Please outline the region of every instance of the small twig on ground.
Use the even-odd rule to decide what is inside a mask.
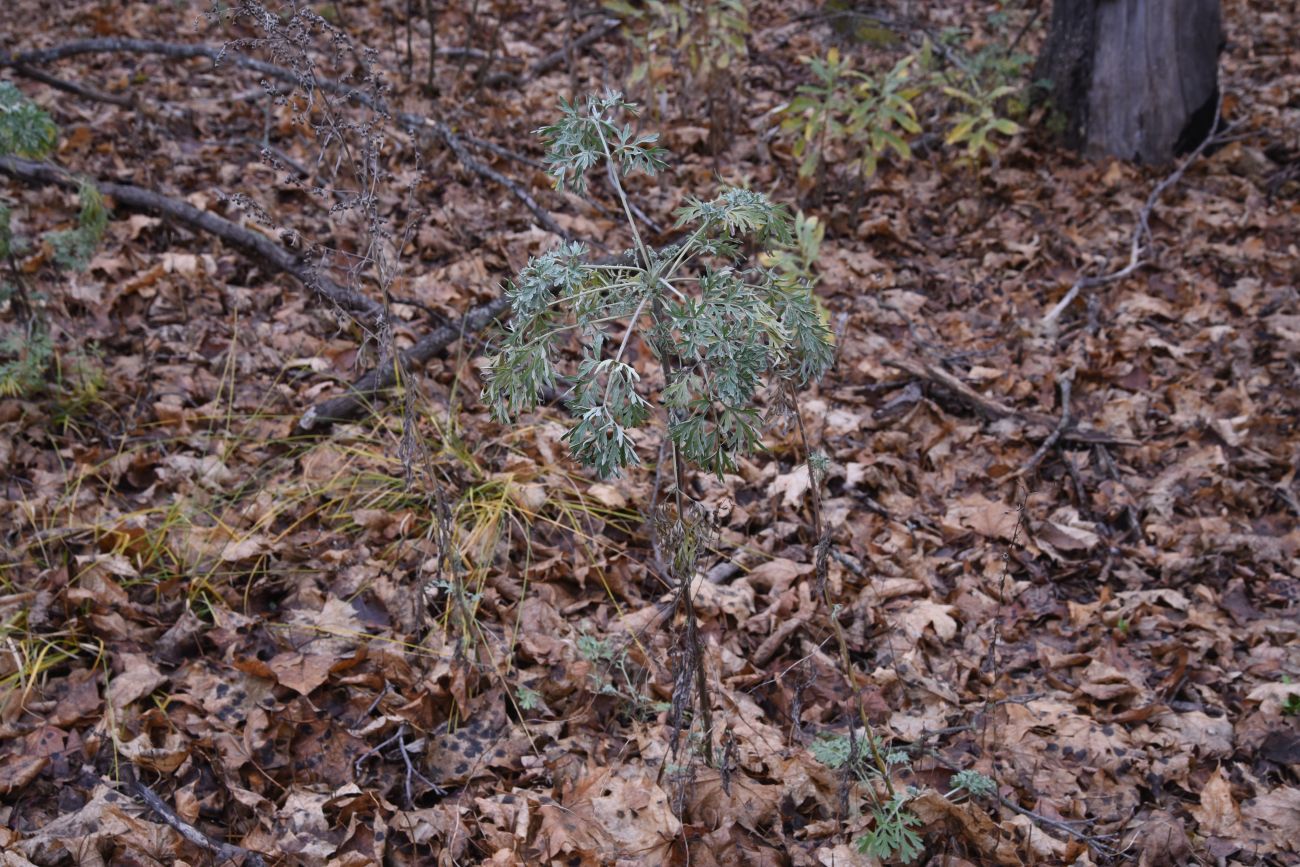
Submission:
[[[133,97],[129,95],[108,93],[73,82],[66,81],[20,63],[15,63],[10,66],[18,75],[90,101],[107,103],[127,108],[135,108]],[[4,65],[2,56],[0,56],[0,65]]]
[[[0,67],[28,68],[86,54],[109,53],[150,54],[179,60],[207,59],[216,64],[228,63],[298,87],[302,77],[292,70],[243,55],[226,47],[113,37],[74,41],[45,49],[15,55],[0,50]],[[546,230],[568,239],[568,235],[532,197],[511,179],[469,156],[462,140],[446,124],[409,112],[394,112],[391,117],[403,128],[439,138],[468,170],[507,189],[535,216]],[[344,83],[324,78],[315,78],[312,83],[323,92],[343,97],[386,115],[389,109],[370,94]]]
[[[1062,438],[1073,422],[1071,415],[1070,406],[1072,386],[1077,368],[1073,366],[1057,379],[1057,385],[1060,393],[1061,417],[1055,428],[1021,469],[1006,478],[1016,479],[1032,474],[1046,455]]]
[[[581,36],[565,46],[544,56],[530,66],[527,71],[530,77],[535,78],[545,74],[567,63],[569,57],[618,29],[622,23],[620,19],[610,18],[594,26]],[[497,72],[486,77],[485,84],[491,87],[520,79],[517,74],[508,72]]]
[[[982,415],[993,420],[1011,418],[1052,432],[1059,422],[1044,414],[1030,411],[1020,411],[996,399],[980,394],[953,374],[935,365],[910,359],[902,358],[884,360],[885,366],[902,370],[919,379],[926,380],[941,386]],[[1061,432],[1060,439],[1070,442],[1093,444],[1099,443],[1130,446],[1140,445],[1137,441],[1096,430],[1081,430],[1072,426]]]
[[[333,281],[266,236],[237,225],[217,215],[141,187],[92,179],[96,186],[119,206],[161,215],[190,228],[216,236],[251,259],[274,272],[284,272],[344,310],[364,316],[369,326],[379,322],[384,310],[381,305]],[[344,394],[310,409],[294,428],[298,434],[321,434],[337,423],[356,419],[372,406],[379,393],[393,386],[398,378],[395,364],[385,364],[362,377]],[[425,335],[402,354],[404,369],[415,370],[461,338],[462,334],[479,332],[509,308],[509,301],[503,295],[468,311],[461,320],[449,323]],[[0,159],[0,173],[33,184],[49,184],[75,189],[81,181],[62,169],[51,164],[6,157]]]
[[[1211,132],[1197,147],[1178,168],[1156,185],[1147,198],[1140,212],[1130,240],[1130,254],[1127,264],[1114,272],[1100,276],[1080,277],[1062,299],[1043,317],[1043,325],[1049,327],[1074,301],[1083,290],[1095,288],[1127,278],[1141,268],[1151,264],[1151,260],[1143,257],[1153,244],[1150,226],[1150,218],[1160,196],[1181,179],[1187,170],[1205,151],[1208,147],[1220,139],[1214,132],[1220,120],[1223,101],[1223,96],[1221,91],[1210,128]]]
[[[1048,817],[1020,806],[1006,797],[1000,797],[999,800],[1002,805],[1021,815],[1025,816],[1044,827],[1051,828],[1083,842],[1103,856],[1112,857],[1119,855],[1119,851],[1102,841],[1114,839],[1114,835],[1094,835],[1086,833],[1075,828],[1069,822]]]
[[[409,747],[406,741],[407,724],[402,722],[394,734],[359,757],[354,764],[357,772],[361,772],[362,764],[373,755],[382,758],[382,751],[391,745],[396,744],[405,766],[404,787],[405,804],[408,810],[413,808],[412,779],[417,778],[428,786],[430,790],[439,795],[446,795],[446,790],[434,783],[414,768],[409,756]]]
[[[128,763],[122,765],[122,774],[131,790],[153,813],[190,843],[213,854],[219,864],[243,857],[245,866],[264,867],[265,863],[261,855],[236,845],[215,840],[184,820],[151,789],[138,779],[132,766]]]
[[[447,146],[453,153],[459,162],[473,173],[498,184],[510,191],[537,219],[544,229],[566,240],[571,240],[571,234],[558,225],[550,215],[540,207],[530,194],[517,185],[514,181],[471,156],[466,149],[464,142],[445,124],[427,119],[419,119],[423,121],[421,127],[433,131]],[[406,115],[401,115],[402,119],[406,120]]]
[[[386,364],[372,370],[351,386],[345,394],[328,400],[309,409],[295,426],[294,432],[299,435],[317,436],[327,432],[334,424],[357,419],[372,407],[379,394],[397,383],[398,371],[395,364]],[[491,301],[470,310],[459,320],[447,324],[429,333],[402,354],[403,369],[416,370],[459,339],[463,333],[474,333],[481,330],[510,308],[510,300],[502,295]]]

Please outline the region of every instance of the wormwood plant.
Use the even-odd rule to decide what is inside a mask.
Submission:
[[[843,771],[850,775],[867,795],[867,805],[873,821],[872,828],[856,840],[858,850],[877,859],[899,858],[905,864],[916,860],[924,851],[924,844],[917,830],[922,821],[908,807],[909,802],[922,793],[920,789],[910,786],[905,789],[890,791],[888,798],[882,800],[877,793],[877,784],[883,782],[884,771],[862,762],[855,735],[821,735],[809,746],[813,757],[829,768]],[[955,773],[949,780],[950,789],[942,795],[953,804],[968,797],[980,798],[994,795],[997,787],[991,778],[970,769]],[[889,753],[884,760],[886,770],[910,764],[910,758],[906,752]],[[866,736],[871,739],[871,733],[867,729]]]
[[[620,178],[636,170],[653,174],[667,167],[654,135],[639,135],[615,119],[635,107],[610,91],[602,97],[589,97],[582,108],[562,102],[561,121],[538,131],[548,140],[548,162],[557,185],[585,193],[589,171],[602,166],[623,207],[636,246],[615,263],[591,263],[585,244],[569,243],[531,261],[506,290],[514,312],[499,350],[487,364],[485,397],[502,423],[537,404],[543,394],[557,385],[566,335],[578,335],[580,359],[568,380],[572,388],[568,402],[575,421],[565,436],[576,458],[608,479],[639,460],[631,432],[649,423],[656,409],[626,353],[639,333],[661,368],[665,383],[656,400],[666,417],[674,454],[719,476],[735,467],[736,457],[754,450],[760,439],[760,413],[754,397],[767,379],[804,385],[824,374],[832,359],[832,341],[808,287],[761,265],[746,267],[746,241],[760,246],[792,243],[789,213],[761,193],[732,186],[708,201],[692,198],[676,214],[683,241],[658,249],[645,245],[632,218]]]
[[[638,232],[621,179],[635,171],[655,174],[667,166],[656,136],[639,134],[621,120],[636,111],[619,93],[610,91],[574,106],[562,101],[559,121],[538,131],[548,142],[547,161],[557,186],[585,194],[591,174],[602,171],[621,204],[635,246],[613,262],[592,262],[584,244],[569,243],[531,261],[506,288],[513,312],[499,348],[486,365],[484,397],[498,420],[508,422],[562,382],[569,386],[567,403],[574,420],[565,437],[576,459],[607,479],[639,461],[634,433],[657,416],[666,421],[675,485],[675,514],[661,516],[660,537],[668,554],[666,568],[679,587],[687,625],[674,692],[674,719],[683,719],[693,675],[705,728],[704,755],[711,762],[707,693],[689,588],[697,554],[707,546],[708,523],[698,505],[685,501],[684,471],[689,464],[721,476],[759,444],[761,423],[756,397],[761,387],[798,388],[821,376],[832,363],[832,341],[808,286],[794,271],[749,264],[750,253],[793,243],[788,211],[755,191],[730,186],[708,201],[691,197],[676,214],[681,241],[658,249],[647,244]],[[653,394],[629,358],[636,338],[657,363],[661,387]]]

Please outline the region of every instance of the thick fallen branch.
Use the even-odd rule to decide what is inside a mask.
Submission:
[[[0,67],[9,67],[21,72],[57,61],[87,54],[122,53],[155,55],[178,60],[207,59],[216,64],[227,64],[257,72],[270,78],[296,86],[303,86],[302,75],[292,70],[247,56],[232,48],[117,37],[109,37],[75,41],[49,48],[14,54],[0,49]],[[447,124],[410,112],[391,113],[385,104],[366,91],[344,83],[314,76],[309,84],[324,92],[353,101],[393,119],[414,135],[434,138],[443,143],[467,170],[506,189],[529,210],[545,230],[567,240],[571,237],[532,196],[514,181],[470,156],[459,137]]]
[[[381,305],[353,290],[339,284],[269,237],[241,226],[210,212],[201,210],[186,202],[134,185],[89,178],[98,190],[129,210],[158,214],[185,226],[217,237],[252,260],[272,271],[288,274],[344,311],[359,316],[367,326],[376,326],[384,313]],[[49,163],[5,157],[0,159],[0,173],[33,185],[53,185],[71,189],[77,189],[83,180],[64,169]]]
[[[347,311],[365,316],[375,324],[383,314],[382,305],[336,283],[267,237],[186,203],[134,185],[92,179],[98,189],[121,207],[160,215],[191,229],[211,234],[271,271],[285,273]],[[364,375],[347,393],[310,410],[296,426],[298,433],[323,433],[336,423],[357,418],[372,407],[380,393],[396,384],[396,369],[392,363]],[[422,365],[464,335],[480,331],[509,307],[508,300],[501,296],[468,312],[462,320],[444,325],[423,337],[402,355],[406,370]],[[81,181],[65,170],[50,164],[9,157],[0,159],[0,173],[31,184],[77,188]]]
[[[295,433],[301,435],[319,435],[335,424],[356,419],[370,411],[381,392],[397,384],[399,365],[391,362],[375,368],[365,375],[344,394],[311,408],[295,426]],[[424,364],[465,335],[482,330],[510,307],[508,299],[501,296],[468,312],[461,320],[447,324],[428,334],[404,352],[402,368],[410,370]]]

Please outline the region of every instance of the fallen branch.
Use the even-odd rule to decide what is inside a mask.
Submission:
[[[1061,300],[1043,317],[1043,325],[1049,327],[1074,301],[1083,290],[1098,287],[1127,278],[1141,268],[1151,264],[1151,260],[1142,257],[1154,242],[1151,234],[1150,219],[1154,208],[1163,192],[1178,182],[1189,168],[1219,137],[1212,132],[1217,128],[1221,115],[1223,97],[1220,93],[1211,127],[1211,132],[1177,169],[1159,183],[1150,193],[1140,212],[1130,240],[1130,253],[1128,262],[1124,267],[1105,275],[1079,278]]]
[[[1097,835],[1089,834],[1074,828],[1070,822],[1049,817],[1025,808],[1004,796],[998,799],[1002,805],[1044,827],[1051,828],[1084,843],[1105,857],[1112,858],[1120,855],[1119,851],[1110,846],[1104,841],[1113,839],[1113,835]]]
[[[32,185],[53,185],[76,190],[84,180],[89,180],[102,193],[112,198],[116,204],[131,210],[157,214],[195,230],[215,236],[254,261],[272,271],[288,274],[344,311],[361,316],[369,326],[377,325],[384,314],[382,305],[353,290],[339,284],[292,252],[266,236],[185,202],[143,187],[92,178],[80,178],[62,168],[49,163],[25,160],[13,157],[2,157],[0,161],[0,173]]]
[[[261,855],[236,845],[215,840],[181,818],[160,796],[139,780],[130,764],[125,764],[122,768],[124,777],[133,792],[154,814],[186,840],[197,847],[212,854],[218,864],[243,858],[245,866],[264,867],[265,863]]]
[[[57,90],[69,93],[89,101],[108,103],[128,108],[134,107],[134,100],[130,96],[119,94],[112,94],[63,80],[39,70],[20,64],[15,64],[10,67],[18,75],[44,84]]]
[[[192,229],[213,235],[272,272],[284,272],[346,311],[362,314],[376,325],[384,313],[381,305],[339,284],[269,238],[216,215],[154,191],[132,185],[91,179],[102,193],[111,197],[117,205],[133,210],[158,214]],[[371,408],[379,394],[397,382],[396,368],[391,363],[367,373],[343,395],[311,409],[296,426],[297,433],[320,434],[339,422],[355,419]],[[508,299],[499,297],[468,312],[461,320],[447,324],[429,333],[402,354],[406,370],[422,365],[466,334],[481,330],[509,307]],[[0,173],[31,184],[55,185],[74,190],[82,182],[66,170],[50,164],[9,157],[0,158]]]
[[[302,86],[301,75],[292,70],[243,55],[226,47],[113,37],[74,41],[50,48],[14,54],[0,49],[0,67],[26,69],[81,55],[103,53],[126,53],[155,55],[179,60],[208,59],[216,65],[228,63],[295,86]],[[369,93],[341,82],[323,78],[313,78],[311,84],[324,92],[350,100],[392,118],[414,135],[422,134],[440,140],[464,167],[474,174],[504,187],[529,210],[545,230],[566,239],[572,238],[533,198],[514,181],[470,156],[459,137],[447,124],[410,112],[390,113],[388,107]]]
[[[993,420],[1009,418],[1053,432],[1059,423],[1045,414],[1018,410],[993,398],[980,394],[950,372],[928,363],[903,358],[884,361],[886,366],[902,370],[915,377],[941,386],[982,415]],[[1100,431],[1069,427],[1062,430],[1058,439],[1076,443],[1136,446],[1139,442]]]
[[[391,362],[376,367],[351,386],[346,393],[311,408],[296,424],[294,432],[299,435],[320,435],[335,424],[357,419],[373,408],[375,400],[381,393],[397,384],[399,369],[411,370],[424,364],[464,335],[482,330],[510,307],[509,300],[501,296],[468,312],[462,319],[447,324],[428,334],[403,353],[401,365]]]
[[[601,39],[618,29],[623,22],[619,19],[606,19],[601,24],[594,26],[568,46],[549,53],[532,64],[528,69],[529,76],[535,78],[548,73],[566,62],[572,52],[576,52]],[[513,81],[518,81],[518,75],[508,72],[498,72],[488,76],[485,83],[490,87]]]

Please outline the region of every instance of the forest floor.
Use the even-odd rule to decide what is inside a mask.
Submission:
[[[644,519],[655,499],[657,433],[640,439],[644,467],[602,484],[569,457],[559,402],[503,428],[478,398],[493,329],[470,333],[433,359],[408,394],[418,441],[403,440],[403,409],[392,404],[312,437],[294,435],[299,418],[374,364],[359,326],[295,283],[200,232],[121,208],[85,271],[59,271],[38,242],[9,275],[39,300],[58,358],[42,390],[0,399],[0,864],[433,864],[872,864],[858,844],[881,827],[885,783],[861,761],[863,704],[889,764],[920,847],[913,864],[1300,864],[1300,339],[1299,20],[1268,3],[1228,0],[1222,74],[1227,140],[1199,155],[1150,210],[1149,264],[1048,315],[1078,278],[1123,269],[1147,196],[1173,169],[1084,160],[1051,144],[1042,108],[976,167],[956,165],[941,128],[861,181],[832,148],[824,176],[801,180],[776,110],[811,76],[799,58],[836,49],[862,70],[888,69],[926,33],[966,28],[953,51],[1013,42],[1032,53],[1048,16],[1013,4],[912,2],[901,43],[857,42],[813,3],[752,3],[744,47],[710,113],[685,59],[662,70],[641,125],[662,131],[672,170],[631,184],[632,201],[662,229],[685,198],[743,182],[818,217],[825,230],[816,285],[837,336],[835,368],[800,397],[809,436],[830,458],[824,507],[836,554],[828,565],[833,614],[818,602],[806,471],[795,434],[777,430],[723,482],[701,478],[691,492],[720,516],[696,591],[712,713],[715,766],[705,763],[698,720],[676,752],[669,718],[678,632]],[[470,156],[393,124],[384,154],[395,172],[377,202],[396,222],[417,215],[392,291],[393,341],[400,347],[497,295],[504,280],[559,240],[515,194],[469,164],[504,174],[564,231],[602,253],[631,245],[606,188],[595,187],[597,207],[551,188],[534,130],[555,118],[557,99],[625,82],[636,49],[595,4],[440,3],[432,90],[427,21],[396,0],[313,7],[374,53],[397,108],[447,123]],[[265,209],[270,238],[358,251],[356,226],[260,157],[323,174],[322,147],[264,92],[259,73],[228,63],[109,51],[61,59],[38,70],[135,103],[78,97],[4,69],[61,127],[55,163],[92,178],[137,184],[262,231],[234,196]],[[0,46],[14,53],[90,38],[125,37],[217,46],[254,31],[205,19],[198,3],[12,2]],[[17,226],[32,238],[75,221],[75,193],[5,180]],[[842,678],[830,617],[847,635],[855,684]],[[993,780],[993,792],[950,791],[964,769]],[[12,302],[0,312],[7,333],[21,325]],[[244,55],[283,63],[254,44]]]

